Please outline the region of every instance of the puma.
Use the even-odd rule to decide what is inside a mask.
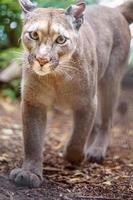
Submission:
[[[129,24],[133,21],[133,1],[129,1],[115,8],[110,8],[98,5],[90,6],[86,6],[85,2],[80,2],[75,5],[71,5],[68,9],[43,8],[39,8],[29,0],[18,0],[25,15],[22,34],[22,39],[24,47],[23,69],[22,82],[22,110],[23,126],[24,148],[24,160],[22,168],[14,169],[10,174],[10,179],[16,184],[22,186],[39,187],[42,182],[42,171],[43,145],[47,114],[47,108],[53,106],[57,106],[63,109],[68,108],[72,110],[73,116],[73,131],[70,139],[64,151],[64,158],[72,164],[80,164],[84,158],[92,162],[96,162],[100,163],[105,157],[109,142],[109,135],[112,124],[114,111],[116,106],[119,93],[120,82],[124,72],[128,57],[131,37],[129,28]]]

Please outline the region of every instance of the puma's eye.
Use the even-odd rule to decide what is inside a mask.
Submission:
[[[38,40],[39,38],[38,33],[36,32],[29,32],[29,34],[30,38],[34,40]]]
[[[64,44],[67,40],[68,39],[64,36],[60,36],[56,39],[56,43],[60,44]]]

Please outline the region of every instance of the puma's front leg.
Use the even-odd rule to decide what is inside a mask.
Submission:
[[[24,160],[22,168],[12,170],[10,174],[10,179],[16,184],[20,186],[39,187],[42,181],[42,167],[43,147],[43,138],[45,129],[46,121],[46,110],[44,106],[42,105],[34,106],[29,104],[29,103],[25,101],[22,103],[22,107],[23,127],[24,147]]]
[[[64,153],[64,156],[66,160],[73,164],[80,164],[84,158],[84,147],[89,133],[91,132],[93,125],[95,115],[96,107],[96,106],[93,102],[91,106],[89,105],[90,106],[81,107],[79,110],[73,111],[74,123],[74,127],[72,135],[69,142],[68,143]]]

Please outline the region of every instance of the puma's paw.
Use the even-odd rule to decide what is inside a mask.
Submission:
[[[27,171],[21,168],[17,168],[17,169],[12,170],[10,174],[9,179],[13,182],[18,186],[26,186],[32,188],[36,188],[40,186],[42,182],[42,180],[41,176],[35,174],[29,171]]]
[[[78,165],[83,161],[84,157],[83,152],[81,152],[77,149],[71,148],[72,149],[67,148],[64,152],[64,159],[68,161],[70,163],[74,165]]]
[[[88,149],[86,153],[86,159],[90,162],[95,163],[102,164],[103,160],[104,162],[105,156],[105,150],[104,152],[102,148],[95,147],[92,147],[88,148]]]

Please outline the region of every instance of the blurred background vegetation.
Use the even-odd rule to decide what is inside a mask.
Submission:
[[[1,0],[0,3],[0,71],[9,66],[14,61],[20,64],[21,60],[19,59],[21,50],[21,43],[20,39],[21,33],[21,25],[22,27],[21,18],[21,10],[19,5],[18,0]],[[10,83],[6,84],[2,84],[1,80],[0,82],[2,94],[2,95],[11,97],[14,101],[18,95],[19,97],[19,81],[17,80],[12,80],[14,81],[10,81]],[[36,0],[39,5],[39,6],[46,7],[61,7],[65,8],[69,6],[71,4],[77,2],[74,0]],[[86,2],[89,4],[96,3],[98,3],[98,0],[87,0]],[[133,54],[131,54],[130,59],[130,64],[133,60]],[[132,49],[131,53],[132,51],[133,53],[133,47]]]

